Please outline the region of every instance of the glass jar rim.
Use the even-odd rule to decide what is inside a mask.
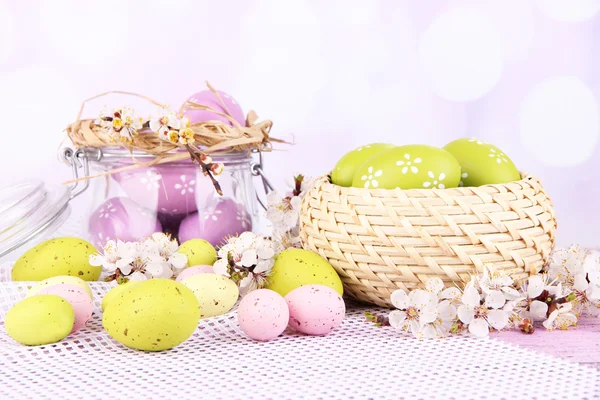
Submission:
[[[134,158],[134,159],[148,161],[157,157],[156,155],[139,150],[131,150],[120,147],[104,147],[100,148],[86,148],[90,161],[100,163],[106,160],[117,161]],[[223,163],[224,165],[229,166],[239,164],[245,164],[252,161],[252,156],[250,151],[230,151],[232,152],[210,154],[210,156],[214,161]],[[175,162],[192,162],[191,158]]]

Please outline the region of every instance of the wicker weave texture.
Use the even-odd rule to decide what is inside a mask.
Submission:
[[[539,271],[547,260],[555,242],[556,220],[552,202],[537,179],[527,174],[522,180],[505,184],[446,189],[422,189],[400,190],[346,188],[332,184],[327,176],[317,179],[303,201],[301,215],[301,240],[304,248],[316,252],[328,260],[340,274],[347,293],[358,300],[390,308],[389,295],[398,288],[409,290],[422,286],[429,277],[440,277],[448,286],[454,282],[468,282],[472,274],[483,269],[484,264],[491,263],[498,269],[506,271],[518,279]]]

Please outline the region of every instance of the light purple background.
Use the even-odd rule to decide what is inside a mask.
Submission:
[[[76,117],[81,100],[110,89],[139,92],[177,107],[186,97],[204,88],[204,80],[235,97],[244,107],[274,121],[273,136],[296,141],[296,145],[267,156],[267,171],[277,186],[284,187],[284,179],[296,171],[316,175],[327,172],[343,153],[361,144],[378,141],[401,144],[426,143],[442,146],[456,137],[475,136],[495,144],[509,154],[522,170],[533,172],[541,178],[557,205],[560,244],[599,245],[600,241],[599,169],[600,99],[600,0],[503,0],[415,2],[406,0],[370,1],[350,0],[328,1],[249,1],[227,2],[182,0],[0,1],[0,108],[2,136],[0,184],[35,176],[56,184],[69,177],[69,170],[56,161],[56,151],[62,139],[61,130]],[[95,117],[104,105],[119,106],[124,100],[114,96],[111,101],[101,100],[90,103],[86,115]]]

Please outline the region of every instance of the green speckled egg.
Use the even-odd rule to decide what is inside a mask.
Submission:
[[[188,260],[188,266],[205,265],[213,265],[217,259],[217,253],[214,247],[208,241],[201,239],[190,239],[179,246],[178,252],[186,255]]]
[[[103,326],[110,336],[122,344],[131,348],[148,351],[160,351],[172,348],[186,341],[196,329],[200,319],[200,307],[194,293],[182,283],[167,279],[150,279],[132,287],[110,302],[103,315]]]
[[[510,158],[503,152],[495,146],[477,139],[471,138],[461,138],[447,144],[444,149],[451,153],[459,162],[462,169],[460,186],[479,186],[489,184],[498,184],[516,181],[521,179],[520,173]]]
[[[276,256],[275,262],[270,275],[268,278],[266,288],[274,291],[283,296],[287,295],[291,291],[301,286],[308,285],[318,284],[330,287],[343,296],[343,288],[341,280],[338,274],[328,261],[317,254],[303,249],[290,248],[283,251]]]
[[[97,253],[96,248],[90,243],[82,239],[71,237],[61,237],[46,241],[30,249],[19,258],[12,269],[12,281],[41,281],[52,277],[61,276],[74,276],[86,281],[98,281],[102,270],[101,266],[92,266],[89,262],[89,256]]]
[[[120,284],[113,288],[105,294],[102,300],[101,307],[103,311],[117,298],[128,290],[134,287],[143,281],[130,281],[125,283]]]
[[[391,144],[373,143],[358,148],[345,154],[338,162],[335,166],[332,172],[331,179],[334,184],[345,187],[351,186],[356,171],[369,159],[374,156],[395,146]]]
[[[441,189],[457,187],[459,183],[461,170],[460,165],[456,159],[447,151],[436,147],[425,145],[408,145],[395,148],[382,153],[370,159],[357,171],[351,186],[370,189],[393,189],[397,188],[404,189],[424,188],[429,189]]]
[[[27,298],[15,305],[7,314],[4,322],[6,330],[9,336],[20,343],[27,345],[41,345],[55,343],[63,339],[68,336],[73,328],[75,319],[75,315],[72,305],[60,296],[43,294]]]

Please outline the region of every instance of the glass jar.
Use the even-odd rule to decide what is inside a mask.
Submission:
[[[180,243],[196,238],[204,239],[217,247],[230,237],[259,226],[259,204],[252,178],[260,168],[254,161],[250,152],[237,152],[211,156],[215,162],[223,163],[225,168],[222,174],[216,177],[221,187],[222,196],[217,193],[209,177],[204,176],[199,166],[188,159],[145,167],[135,167],[135,163],[152,161],[155,157],[147,153],[116,148],[88,149],[84,152],[89,162],[90,176],[105,175],[89,180],[92,194],[87,225],[88,239],[99,249],[109,240],[135,241],[148,236],[155,232],[166,232],[179,239]]]

